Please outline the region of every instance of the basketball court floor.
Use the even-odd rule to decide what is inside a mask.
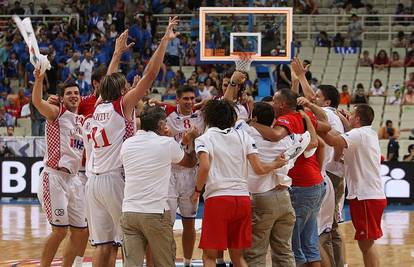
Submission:
[[[42,246],[45,239],[51,229],[38,203],[3,203],[0,207],[0,266],[38,266]],[[384,235],[377,243],[381,259],[381,266],[414,266],[414,206],[394,206],[390,205],[384,214],[382,223]],[[363,266],[362,257],[358,249],[357,243],[353,240],[354,230],[351,222],[347,219],[340,227],[344,235],[346,247],[346,255],[348,266],[352,267],[357,266]],[[182,266],[181,228],[182,229],[181,221],[177,220],[174,227],[175,237],[177,245],[177,266]],[[84,266],[92,266],[91,262],[91,258],[93,254],[93,248],[88,246],[86,253]],[[197,247],[194,254],[195,266],[202,266],[201,261],[201,251]],[[61,266],[60,258],[62,250],[60,249],[52,266]],[[199,236],[201,229],[201,220],[197,218],[197,238],[196,245],[199,241]],[[268,257],[269,266],[271,266],[270,257]],[[122,266],[120,259],[117,265]],[[345,212],[347,218],[349,220],[349,215]]]

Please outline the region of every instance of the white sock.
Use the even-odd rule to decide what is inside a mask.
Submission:
[[[184,265],[187,266],[187,265],[190,266],[191,265],[191,261],[193,260],[189,259],[185,259],[184,257]]]
[[[221,264],[225,263],[224,258],[217,258],[216,261],[217,264]]]
[[[74,261],[73,267],[82,267],[83,259],[83,257],[77,256],[76,257]]]

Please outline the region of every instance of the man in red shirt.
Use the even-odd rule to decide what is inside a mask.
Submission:
[[[290,170],[288,174],[292,179],[291,196],[292,202],[296,215],[296,220],[292,237],[292,247],[294,252],[297,265],[308,264],[320,266],[319,241],[317,223],[317,216],[326,190],[325,186],[315,151],[319,143],[317,142],[309,146],[307,151],[296,160],[294,167]],[[272,141],[277,141],[290,134],[301,134],[306,131],[302,117],[300,113],[296,111],[297,107],[297,99],[298,95],[289,89],[282,89],[275,94],[273,100],[273,106],[275,111],[276,119],[273,129],[255,123],[251,124],[266,138]],[[313,124],[318,132],[326,132],[330,130],[330,126],[326,122],[318,121],[312,113],[306,112],[310,117]]]

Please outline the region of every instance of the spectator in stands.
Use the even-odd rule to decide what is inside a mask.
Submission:
[[[400,105],[401,103],[401,90],[398,85],[396,86],[394,86],[394,95],[387,98],[387,104],[392,105]]]
[[[317,6],[316,1],[312,0],[294,0],[293,2],[294,12],[298,14],[310,14],[315,15],[313,14],[318,14],[318,10]]]
[[[91,87],[89,83],[85,81],[85,76],[83,72],[77,71],[76,70],[76,74],[77,78],[75,82],[79,87],[80,95],[82,96],[86,96],[90,94],[91,92]]]
[[[384,87],[383,88],[382,83],[380,79],[375,79],[369,93],[369,96],[386,96],[386,91]]]
[[[377,16],[368,16],[370,17],[366,17],[365,20],[367,26],[380,26],[379,20]],[[377,15],[378,13],[378,11],[374,10],[372,5],[370,4],[366,4],[365,6],[366,10],[366,14],[371,15]]]
[[[20,6],[20,2],[18,1],[17,0],[14,4],[14,8],[12,8],[9,12],[10,15],[16,14],[17,15],[23,15],[25,14],[25,10]]]
[[[407,51],[406,56],[404,61],[404,65],[407,67],[414,67],[414,40],[410,40],[410,47]]]
[[[364,5],[361,0],[348,0],[347,2],[352,5],[352,7],[356,9],[364,7]]]
[[[19,119],[19,115],[20,111],[18,106],[17,108],[15,101],[14,101],[10,99],[10,100],[6,102],[5,108],[7,113],[11,115],[13,120],[13,124],[14,126],[17,119],[18,117]]]
[[[26,96],[25,96],[23,88],[18,91],[18,93],[14,100],[16,106],[18,107],[19,111],[19,118],[21,113],[22,107],[30,102],[30,99]]]
[[[186,81],[185,76],[182,70],[177,70],[176,73],[175,77],[177,82],[180,86],[184,85],[184,84]]]
[[[390,60],[389,59],[386,51],[382,49],[383,50],[380,50],[374,60],[374,68],[379,69],[377,70],[382,70],[386,68],[388,68],[389,64],[390,64]]]
[[[359,60],[359,66],[369,66],[369,67],[373,65],[373,61],[370,57],[369,55],[369,51],[368,50],[364,50],[362,56]]]
[[[414,144],[412,144],[408,146],[408,154],[404,155],[403,157],[403,161],[410,162],[414,161]]]
[[[318,36],[317,36],[315,45],[321,47],[331,47],[331,40],[330,40],[326,31],[321,31]]]
[[[14,125],[14,121],[12,116],[8,113],[7,113],[5,108],[4,106],[0,106],[0,127],[5,127]]]
[[[25,15],[36,15],[36,11],[34,5],[33,1],[32,3],[31,1],[28,5],[28,6],[25,10],[24,16]]]
[[[340,94],[340,105],[347,105],[347,107],[349,107],[351,103],[351,96],[349,92],[348,87],[347,85],[342,85],[342,92]]]
[[[368,99],[364,89],[363,84],[359,83],[358,85],[357,83],[357,90],[356,88],[355,93],[352,102],[354,104],[364,104],[368,103]]]
[[[6,131],[7,136],[12,137],[10,136],[14,136],[14,126],[7,126],[7,133]]]
[[[76,70],[80,67],[80,54],[81,53],[75,52],[71,58],[67,60],[66,66],[68,67],[71,74],[74,74]]]
[[[394,39],[392,43],[393,47],[399,48],[403,48],[407,47],[408,43],[408,40],[407,40],[403,31],[399,31],[396,38]]]
[[[19,60],[16,53],[14,52],[12,52],[9,57],[7,62],[6,63],[6,77],[11,78],[17,78],[19,75]]]
[[[41,114],[34,106],[31,100],[30,101],[30,114],[31,120],[32,136],[44,136],[45,134],[45,119]],[[43,95],[42,93],[43,100],[47,100],[48,98],[48,94],[46,89],[44,85],[43,88]]]
[[[414,105],[414,86],[410,85],[406,87],[406,91],[404,95],[402,104],[405,105]]]
[[[94,66],[94,63],[92,59],[92,53],[88,51],[88,52],[85,53],[84,58],[84,59],[80,65],[80,71],[84,73],[85,77],[85,81],[90,84],[91,84],[91,77]]]
[[[399,158],[399,150],[400,146],[398,142],[397,138],[398,137],[394,136],[394,133],[392,129],[389,134],[390,134],[389,140],[387,148],[387,161],[397,162]]]
[[[46,3],[42,3],[40,4],[41,8],[38,13],[41,15],[51,15],[51,11],[48,8]]]
[[[6,78],[2,81],[0,81],[0,98],[3,98],[1,99],[6,100],[8,94],[9,95],[11,93],[10,80],[7,78]]]
[[[404,87],[413,86],[414,88],[414,72],[410,72],[412,73],[409,73],[409,79],[405,81],[404,85],[406,86]]]
[[[362,45],[362,40],[363,28],[362,24],[359,19],[359,18],[356,14],[352,14],[351,18],[351,22],[348,27],[348,36],[350,39],[350,46],[353,47],[361,47]]]
[[[184,63],[185,65],[194,66],[196,65],[196,54],[194,49],[193,48],[189,48],[187,52],[186,56],[184,60]]]
[[[198,88],[199,98],[202,100],[206,100],[211,98],[211,94],[209,90],[205,84],[204,81],[200,81],[198,84]]]
[[[400,56],[398,52],[397,51],[393,51],[392,53],[392,57],[390,63],[390,67],[403,67],[404,65],[402,61],[400,60]]]
[[[291,70],[289,65],[285,64],[278,64],[276,68],[274,72],[275,72],[275,75],[277,83],[277,90],[280,90],[286,88],[291,88]]]
[[[387,120],[385,123],[385,125],[381,127],[378,131],[378,138],[381,139],[389,139],[392,137],[400,138],[399,137],[399,132],[397,128],[393,127],[393,123],[391,120]]]
[[[173,66],[178,66],[180,65],[179,50],[180,43],[180,39],[177,37],[169,42],[166,51],[166,56],[167,62],[168,62]]]

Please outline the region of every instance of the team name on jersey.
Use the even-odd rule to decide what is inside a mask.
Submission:
[[[105,121],[110,119],[110,113],[96,113],[94,114],[93,115],[93,119],[97,121]]]

